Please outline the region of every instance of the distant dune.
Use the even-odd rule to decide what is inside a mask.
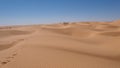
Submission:
[[[0,30],[0,35],[1,39],[3,37],[13,36],[17,35],[28,34],[30,32],[26,31],[24,31],[20,30],[22,31],[18,30]]]
[[[12,27],[13,26],[7,27],[0,27],[0,68],[120,68],[120,20],[116,20],[118,21],[108,22],[80,22],[68,23],[68,22],[56,24],[40,25],[16,26]]]

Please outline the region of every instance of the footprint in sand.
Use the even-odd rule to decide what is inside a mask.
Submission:
[[[11,61],[2,61],[1,64],[3,65],[8,63],[9,62]]]
[[[16,56],[18,54],[14,54],[11,56]]]
[[[2,65],[6,64],[12,60],[10,59],[12,59],[18,54],[14,53],[16,54],[12,54],[12,56],[8,57],[6,57],[6,60],[2,61],[0,61],[0,62]]]

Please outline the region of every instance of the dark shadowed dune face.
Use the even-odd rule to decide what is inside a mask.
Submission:
[[[29,34],[31,32],[26,31],[14,30],[0,30],[0,38],[8,37],[11,36],[20,35]]]
[[[108,25],[98,25],[96,26],[92,29],[90,30],[97,31],[99,32],[100,31],[103,32],[101,31],[106,31],[119,30],[120,28],[120,26],[115,25],[111,25],[107,24]]]
[[[100,35],[109,36],[113,37],[117,37],[120,36],[120,32],[102,32],[104,33],[100,33]]]
[[[20,42],[24,40],[25,39],[19,39],[17,40],[12,42],[0,43],[0,50],[8,49],[9,48]]]
[[[108,25],[103,28],[108,29],[116,29],[120,28],[119,26],[109,25]]]
[[[3,50],[9,48],[15,44],[13,43],[7,43],[5,44],[0,44],[0,50]]]
[[[70,35],[72,35],[72,29],[70,28],[60,29],[56,29],[52,28],[54,29],[49,29],[45,28],[45,30],[51,31],[59,34]]]
[[[0,40],[4,39],[3,38],[11,37],[11,36],[24,35],[32,33],[27,31],[13,30],[0,30],[0,37],[1,39]],[[11,40],[11,42],[9,41],[5,41],[7,42],[0,41],[0,51],[1,50],[7,49],[11,47],[17,43],[23,40],[20,40],[22,39],[14,41]]]

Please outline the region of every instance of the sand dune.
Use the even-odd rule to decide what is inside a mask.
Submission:
[[[31,32],[25,31],[21,31],[23,30],[19,31],[21,30],[0,30],[0,38],[5,37],[13,36],[17,35],[21,35],[28,34]]]
[[[99,33],[102,35],[114,37],[119,37],[120,36],[120,32],[102,32],[104,33]]]
[[[4,28],[0,29],[0,68],[120,68],[120,41],[119,43],[120,37],[120,28],[119,21],[115,21],[111,22],[86,22],[78,23],[80,22],[69,23],[65,23],[46,25],[35,25],[27,26],[11,27],[12,29],[7,28],[9,29]]]
[[[15,45],[21,41],[25,39],[20,39],[18,40],[10,42],[12,41],[10,41],[6,43],[6,40],[5,42],[1,42],[0,45],[0,50],[8,49],[9,48]]]

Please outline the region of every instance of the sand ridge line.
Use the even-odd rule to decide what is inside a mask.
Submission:
[[[5,59],[0,61],[0,65],[1,67],[6,64],[10,62],[11,60],[12,62],[13,57],[14,59],[17,54],[17,50],[13,50],[15,51],[9,56],[3,58]],[[25,40],[27,39],[27,37],[25,38],[18,39],[14,41],[9,44],[8,43],[8,48],[2,49],[3,50],[7,49],[19,44]],[[33,32],[29,35],[27,36],[30,36],[35,33],[39,31],[35,31]],[[20,48],[19,47],[19,49],[20,49]]]
[[[84,55],[91,56],[104,59],[111,60],[115,61],[120,62],[120,60],[119,56],[117,57],[106,56],[92,53],[90,53],[82,51],[76,50],[70,48],[60,47],[54,46],[50,45],[52,46],[43,45],[39,47],[42,48],[46,48],[55,50],[64,51],[76,54],[80,54]]]
[[[11,47],[24,40],[25,39],[19,39],[17,40],[7,44],[0,44],[1,48],[0,49],[1,50],[7,49]]]
[[[11,55],[7,57],[5,57],[3,58],[5,59],[0,61],[0,66],[4,65],[11,61],[12,61],[12,60],[17,54],[17,52],[15,50],[14,53]],[[5,49],[11,48],[11,47],[16,45],[25,40],[23,39],[19,39],[15,41],[10,44],[7,44],[10,46],[7,48]],[[3,50],[5,50],[4,48]]]

